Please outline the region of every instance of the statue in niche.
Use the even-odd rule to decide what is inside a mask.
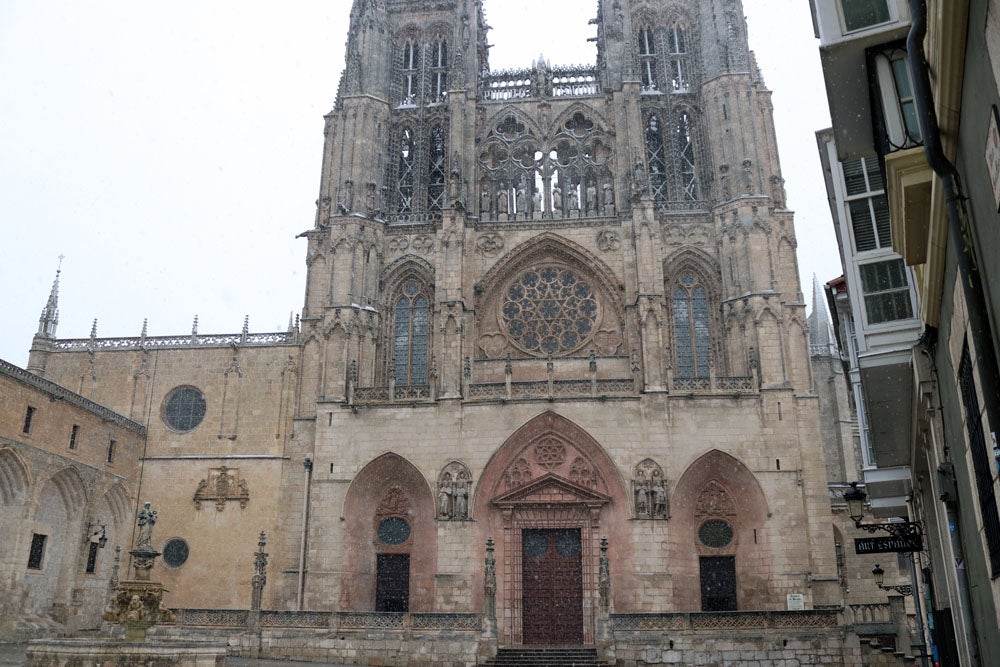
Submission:
[[[604,203],[605,207],[614,207],[615,202],[614,195],[614,190],[612,185],[610,181],[606,181],[602,186],[604,198]]]
[[[441,473],[438,480],[438,499],[437,516],[439,520],[450,521],[462,521],[468,519],[468,502],[471,486],[471,475],[467,467],[459,462],[451,462]]]
[[[649,488],[644,478],[636,481],[635,490],[636,518],[649,518]]]
[[[509,195],[505,186],[504,185],[497,195],[497,209],[499,214],[507,214],[509,211]]]
[[[744,188],[747,194],[753,194],[754,189],[753,185],[752,164],[751,160],[748,159],[743,161],[742,165],[743,167]]]
[[[451,482],[450,475],[447,475],[447,481],[440,484],[438,494],[438,518],[451,519]]]
[[[481,194],[480,213],[481,217],[485,217],[489,216],[491,208],[491,194],[488,188],[484,186]]]
[[[330,223],[330,218],[332,202],[331,198],[329,196],[325,196],[316,201],[317,211],[316,226],[328,226]]]
[[[553,186],[552,193],[552,203],[553,211],[561,214],[563,207],[562,191],[558,184]]]
[[[634,196],[640,196],[647,191],[647,172],[642,157],[637,155],[633,167],[633,182],[632,184]]]
[[[653,483],[651,491],[652,497],[652,507],[653,517],[658,518],[667,518],[667,498],[665,486],[661,479],[655,479]]]
[[[569,191],[568,202],[570,212],[571,211],[579,211],[579,199],[576,187],[571,187]]]
[[[460,520],[466,519],[468,515],[468,490],[465,481],[460,479],[454,492],[454,518]]]
[[[535,190],[533,197],[533,211],[542,211],[542,194],[540,190]]]
[[[517,213],[521,213],[525,214],[528,213],[528,198],[524,186],[522,185],[517,187],[516,202]]]
[[[589,212],[596,212],[598,209],[598,192],[596,187],[591,183],[586,190],[586,210]]]

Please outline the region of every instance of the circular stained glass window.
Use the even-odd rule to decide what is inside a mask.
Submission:
[[[377,531],[378,538],[381,542],[387,545],[397,545],[405,543],[410,538],[411,530],[409,525],[404,519],[396,517],[391,517],[383,520],[378,526]]]
[[[528,270],[508,287],[501,309],[501,320],[514,344],[527,353],[543,356],[570,353],[580,348],[591,338],[597,325],[599,309],[596,297],[590,285],[571,270],[555,266]]]
[[[195,429],[202,421],[206,412],[206,402],[202,393],[194,387],[188,386],[176,387],[169,393],[164,402],[162,413],[164,421],[169,428],[179,432],[185,432]]]
[[[699,540],[706,546],[712,548],[722,548],[727,546],[732,542],[734,535],[732,528],[727,522],[720,520],[712,520],[704,522],[699,529]]]
[[[172,538],[165,543],[162,552],[163,561],[166,566],[173,568],[178,568],[185,564],[188,559],[190,552],[188,543],[184,540],[180,538]]]
[[[523,551],[525,555],[533,559],[540,559],[547,553],[549,546],[547,537],[543,534],[536,532],[525,532],[523,535]]]
[[[578,531],[573,530],[563,532],[558,535],[556,542],[556,549],[559,555],[564,558],[574,558],[581,552],[581,546],[580,535]]]

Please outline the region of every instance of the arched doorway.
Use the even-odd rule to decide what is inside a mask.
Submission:
[[[627,517],[627,497],[618,471],[603,448],[579,426],[556,413],[545,412],[518,429],[495,454],[484,471],[474,505],[476,516],[497,542],[497,599],[500,642],[504,644],[585,644],[594,642],[599,597],[598,570],[601,536],[608,535],[620,545],[627,544],[622,525]]]

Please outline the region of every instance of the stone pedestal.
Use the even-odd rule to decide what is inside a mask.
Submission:
[[[25,667],[61,667],[71,665],[75,667],[144,667],[148,665],[159,667],[225,667],[227,648],[225,643],[183,642],[139,642],[104,641],[85,639],[55,639],[51,640],[33,640],[28,643]]]

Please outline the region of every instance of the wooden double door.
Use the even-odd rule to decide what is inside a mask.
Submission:
[[[522,543],[523,643],[535,645],[578,645],[583,643],[582,532],[578,529],[526,529],[522,531]]]

